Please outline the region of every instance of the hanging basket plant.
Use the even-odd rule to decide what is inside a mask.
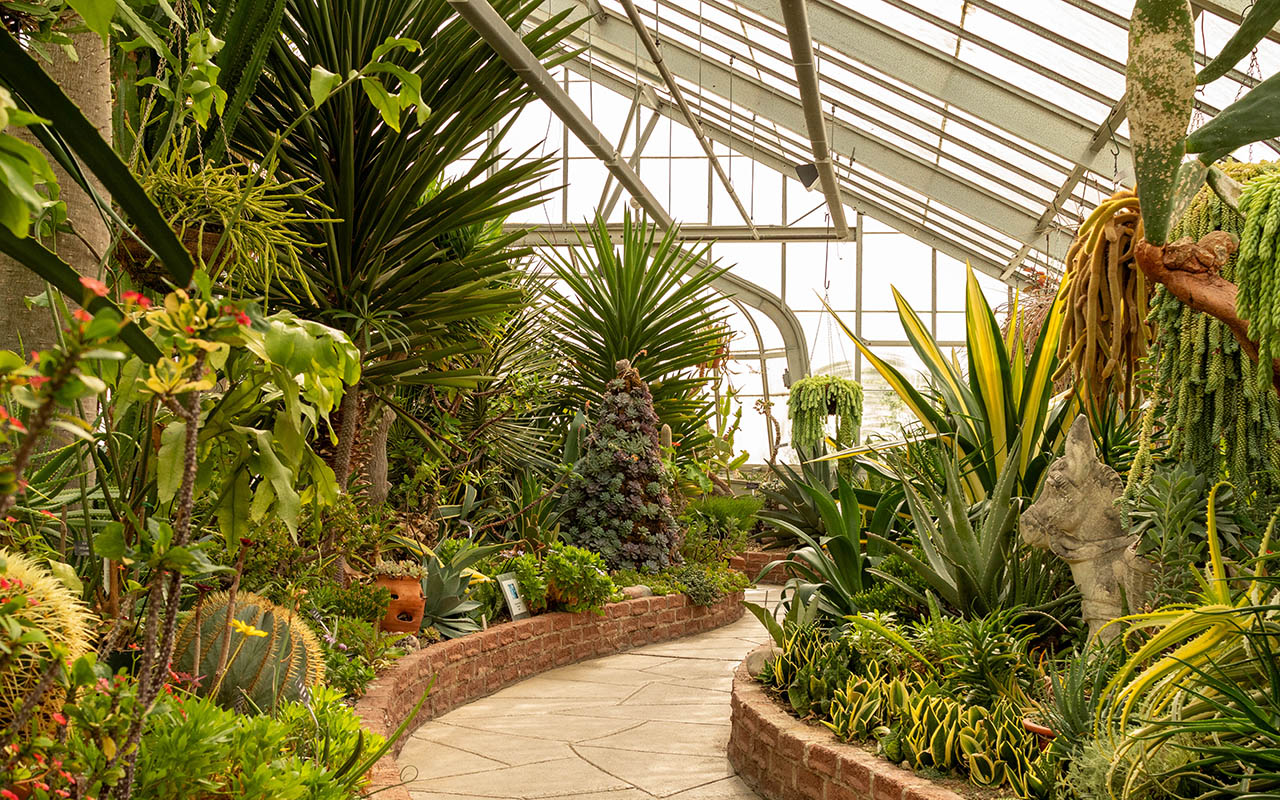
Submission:
[[[850,447],[856,442],[863,412],[863,390],[858,382],[832,375],[819,375],[799,379],[790,387],[789,416],[792,423],[792,445],[798,449],[813,450],[820,449],[826,437],[826,425],[829,417],[836,416],[837,422],[835,442],[838,449]]]

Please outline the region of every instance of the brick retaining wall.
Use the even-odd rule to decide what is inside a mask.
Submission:
[[[729,566],[734,569],[745,573],[747,577],[754,581],[762,570],[771,562],[775,560],[785,559],[789,554],[789,550],[754,551],[748,550],[741,554],[731,557],[729,561]],[[779,583],[789,570],[781,569],[770,575],[770,583]]]
[[[457,639],[434,644],[403,657],[372,683],[355,708],[367,728],[383,736],[390,736],[412,711],[433,676],[437,679],[428,700],[406,734],[427,721],[494,691],[546,670],[644,645],[703,632],[734,622],[743,615],[742,593],[735,593],[708,607],[693,606],[684,594],[632,599],[606,606],[602,615],[555,612],[503,624]],[[373,770],[370,790],[392,786],[400,781],[394,758],[403,743],[403,737]],[[408,793],[401,787],[379,791],[380,800],[408,800]]]
[[[956,792],[899,767],[856,746],[839,741],[828,730],[801,721],[779,706],[748,673],[744,661],[735,672],[732,695],[731,722],[728,758],[743,780],[766,800],[963,800]]]

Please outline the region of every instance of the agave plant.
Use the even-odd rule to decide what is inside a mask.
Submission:
[[[712,376],[697,368],[715,360],[723,342],[725,317],[711,283],[725,270],[707,263],[708,248],[686,249],[679,245],[679,231],[674,225],[658,240],[656,227],[644,219],[634,220],[629,213],[624,217],[621,246],[615,247],[604,220],[597,217],[577,246],[563,254],[549,248],[541,254],[566,291],[553,291],[551,316],[568,371],[569,394],[577,406],[597,400],[616,375],[616,362],[627,359],[650,386],[658,419],[671,427],[674,439],[687,452],[706,436],[704,429],[714,410],[706,391]]]
[[[422,627],[433,627],[445,638],[454,638],[479,630],[481,626],[469,615],[481,606],[480,602],[469,597],[469,588],[473,582],[483,582],[489,579],[471,568],[477,563],[503,548],[505,544],[497,544],[481,546],[468,542],[449,558],[445,559],[430,550],[424,550],[422,558],[423,577],[421,583],[425,603]]]
[[[877,562],[882,549],[879,543],[888,532],[900,502],[900,495],[893,493],[878,495],[878,504],[868,509],[858,491],[844,475],[838,478],[835,497],[825,487],[800,484],[800,488],[807,496],[819,514],[825,535],[817,535],[779,518],[766,519],[766,523],[778,530],[789,539],[802,545],[784,559],[776,560],[767,565],[756,580],[762,580],[774,570],[785,569],[795,576],[788,583],[789,591],[806,602],[817,597],[822,614],[840,617],[860,612],[854,597],[870,588],[873,580],[872,564]],[[870,510],[870,526],[864,531],[864,512]],[[864,544],[864,533],[869,541]]]
[[[868,535],[905,561],[940,599],[966,616],[986,616],[1004,608],[1025,607],[1043,613],[1064,608],[1074,600],[1070,594],[1055,593],[1051,566],[1024,558],[1015,535],[1020,503],[1013,493],[1019,466],[1017,459],[1007,459],[990,494],[981,503],[971,504],[965,495],[959,458],[944,451],[939,459],[944,475],[944,486],[940,491],[930,480],[918,480],[911,465],[901,458],[895,461],[913,521],[918,548],[911,549],[874,531]],[[923,594],[897,577],[877,570],[875,576],[893,583],[923,604],[927,602]],[[1010,452],[1016,452],[1020,442],[1015,435]]]
[[[1010,490],[1020,496],[1035,496],[1046,469],[1066,436],[1066,424],[1075,417],[1078,403],[1074,394],[1054,398],[1053,376],[1058,366],[1057,350],[1064,310],[1061,295],[1042,324],[1031,355],[1024,365],[1021,324],[1010,324],[1004,337],[973,271],[968,269],[966,295],[966,332],[967,370],[954,357],[948,358],[929,329],[895,287],[893,291],[901,323],[912,346],[928,370],[932,387],[927,394],[913,386],[897,369],[881,358],[833,313],[836,320],[865,357],[903,401],[928,434],[955,446],[969,469],[965,472],[964,491],[970,501],[980,501],[996,490],[1007,461],[1016,465]],[[835,457],[854,455],[850,450]]]

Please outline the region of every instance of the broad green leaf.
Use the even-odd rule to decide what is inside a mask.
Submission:
[[[113,521],[106,524],[100,532],[94,537],[93,548],[96,555],[109,560],[122,560],[127,552],[124,536],[124,527],[122,523]]]
[[[1190,134],[1186,140],[1186,152],[1198,154],[1201,161],[1210,164],[1244,146],[1280,135],[1280,72],[1253,87],[1247,93]]]
[[[183,462],[186,435],[186,426],[184,422],[177,421],[167,424],[161,435],[161,444],[157,458],[156,467],[157,495],[161,503],[169,503],[176,495],[182,482]]]
[[[117,0],[66,0],[67,4],[80,15],[87,28],[101,37],[105,43],[110,35],[111,21],[117,5]]]
[[[385,123],[395,131],[400,131],[400,117],[402,109],[398,97],[390,93],[377,77],[366,77],[361,80],[361,86],[371,102],[380,113]]]
[[[1170,213],[1174,183],[1185,151],[1186,132],[1190,122],[1195,91],[1194,34],[1189,0],[1136,0],[1130,24],[1126,93],[1137,189],[1147,240],[1156,245],[1164,244],[1172,221]]]
[[[1196,76],[1196,84],[1207,84],[1224,75],[1238,63],[1267,35],[1280,19],[1280,0],[1254,0],[1251,9],[1241,22],[1240,26],[1223,47],[1215,58],[1202,68]]]
[[[313,107],[319,107],[331,94],[335,88],[342,80],[340,76],[319,66],[312,66],[310,80],[310,91]]]
[[[421,48],[419,42],[413,39],[401,37],[387,37],[382,44],[378,45],[374,50],[371,57],[371,61],[376,62],[389,52],[393,50],[402,48],[414,53]]]

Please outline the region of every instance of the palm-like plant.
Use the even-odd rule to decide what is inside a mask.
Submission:
[[[1057,351],[1065,307],[1060,294],[1043,322],[1030,359],[1023,364],[1022,325],[1010,324],[1004,337],[971,267],[967,276],[966,315],[967,371],[954,357],[948,358],[926,325],[897,290],[893,290],[898,313],[909,341],[929,371],[932,389],[927,395],[913,386],[898,370],[875,354],[872,349],[836,317],[838,323],[916,417],[926,432],[956,446],[966,464],[965,493],[970,501],[979,501],[995,490],[1008,460],[1015,462],[1013,493],[1034,497],[1045,470],[1065,437],[1067,423],[1075,417],[1078,404],[1075,395],[1054,398],[1053,377],[1058,365]]]
[[[567,365],[570,397],[579,406],[602,397],[606,384],[616,376],[616,362],[628,359],[650,387],[659,420],[671,426],[675,441],[691,446],[712,414],[712,401],[704,391],[711,379],[697,368],[714,360],[722,342],[725,316],[710,285],[724,270],[707,263],[708,248],[684,249],[679,244],[677,227],[670,228],[659,242],[655,225],[624,217],[621,246],[614,245],[603,219],[598,218],[587,230],[588,238],[565,254],[548,249],[542,255],[557,278],[565,284],[568,291],[553,291],[552,319],[557,328],[560,346]]]
[[[471,386],[482,373],[472,365],[451,360],[481,348],[473,326],[518,306],[525,296],[512,282],[513,264],[528,252],[514,246],[521,232],[487,236],[495,222],[536,203],[548,192],[535,188],[549,170],[550,159],[508,154],[500,148],[506,131],[533,95],[523,82],[443,0],[289,0],[250,106],[235,133],[236,147],[249,159],[261,158],[277,142],[277,133],[297,123],[280,145],[276,176],[317,190],[299,203],[312,219],[299,227],[304,238],[322,245],[302,254],[303,268],[316,300],[297,303],[299,314],[321,319],[347,332],[360,348],[365,366],[360,387],[388,401],[390,386],[406,384]],[[376,58],[387,85],[420,85],[420,113],[389,117],[354,90],[336,93],[313,111],[313,64],[342,76]],[[552,54],[569,30],[558,16],[524,35],[525,44],[540,58]],[[353,391],[345,398],[337,464],[343,468],[354,436],[357,407]],[[522,0],[496,0],[495,8],[517,29],[538,4]],[[456,180],[445,181],[445,170],[465,159],[475,159]],[[386,43],[408,39],[421,46],[388,47]]]

